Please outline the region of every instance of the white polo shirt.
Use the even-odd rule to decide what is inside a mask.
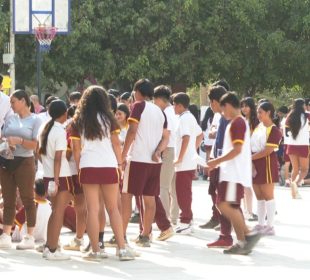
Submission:
[[[288,145],[299,146],[305,146],[309,145],[309,128],[310,114],[307,114],[306,112],[306,117],[303,115],[301,115],[301,126],[298,134],[296,138],[297,139],[294,139],[290,130],[288,130],[287,134],[288,136]],[[286,118],[286,125],[288,125],[288,121]],[[286,129],[289,129],[289,128],[286,127]]]
[[[4,93],[0,91],[0,138],[1,136],[1,129],[4,123],[8,117],[14,114],[12,108],[11,110],[10,97],[5,94]]]
[[[174,148],[175,148],[176,144],[176,132],[178,125],[179,120],[177,115],[175,113],[173,106],[169,106],[165,108],[164,112],[167,118],[167,130],[170,131],[170,135],[169,140],[167,147]]]
[[[55,155],[56,151],[63,151],[62,154],[61,165],[59,177],[70,177],[71,175],[70,167],[66,157],[67,144],[66,133],[64,126],[60,122],[55,122],[53,126],[48,135],[48,138],[46,150],[46,155],[41,155],[42,160],[43,170],[44,177],[50,178],[54,178],[54,165]],[[41,137],[41,133],[39,139],[39,145],[42,146]]]
[[[199,161],[199,156],[196,149],[196,137],[200,135],[202,131],[195,118],[189,111],[186,111],[179,116],[179,124],[177,129],[176,138],[176,151],[175,155],[177,160],[180,153],[182,142],[183,136],[191,136],[185,153],[183,159],[181,163],[175,166],[175,170],[176,172],[180,171],[195,170]]]

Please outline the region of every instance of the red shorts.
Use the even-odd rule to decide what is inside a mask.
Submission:
[[[300,157],[307,158],[309,155],[309,146],[307,145],[300,145],[302,146],[294,145],[287,145],[287,154],[290,155],[295,155]]]
[[[72,177],[60,177],[59,180],[58,192],[63,191],[69,191],[71,194],[73,190],[73,186]],[[50,181],[54,181],[54,178],[43,177],[44,186],[47,194],[48,190],[48,185]]]
[[[97,168],[93,167],[90,167],[86,168],[81,168],[79,178],[80,176],[80,184],[110,184],[118,184],[120,178],[119,171],[117,168],[109,167],[101,167]]]
[[[219,183],[217,190],[218,191],[217,196],[217,204],[221,202],[228,202],[232,204],[240,204],[241,200],[244,196],[244,188],[241,184],[237,183],[232,183],[225,181]]]
[[[257,173],[255,177],[253,179],[253,184],[266,184],[279,182],[279,165],[277,156],[275,152],[274,152],[269,155],[269,156],[252,161],[254,165]]]
[[[127,164],[125,169],[123,182],[122,193],[129,193],[138,196],[144,195],[149,196],[158,196],[160,192],[160,178],[161,164],[153,164],[151,163],[137,162],[132,161]]]
[[[73,187],[73,195],[76,195],[83,194],[83,189],[80,183],[79,176],[77,175],[72,175]]]
[[[285,157],[283,157],[285,162],[290,162],[290,160],[289,156],[287,152],[287,149],[288,145],[286,144],[284,144],[283,148],[284,156]]]

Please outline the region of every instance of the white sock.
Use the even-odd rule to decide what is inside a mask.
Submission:
[[[266,201],[264,200],[258,200],[257,203],[257,207],[258,223],[259,225],[264,226],[265,222],[266,212]]]
[[[267,225],[271,227],[273,227],[275,215],[276,208],[275,204],[275,200],[273,198],[272,200],[266,201],[267,217]]]
[[[246,241],[241,240],[243,241],[239,240],[238,240],[238,242],[237,242],[240,247],[243,248],[245,247],[246,243]]]

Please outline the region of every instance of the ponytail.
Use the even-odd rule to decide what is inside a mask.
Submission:
[[[47,146],[48,136],[54,124],[54,119],[51,119],[45,126],[42,132],[41,137],[41,145],[39,149],[39,154],[42,155],[46,155],[47,150],[46,152]]]

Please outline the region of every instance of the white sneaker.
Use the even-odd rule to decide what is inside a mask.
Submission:
[[[180,223],[176,229],[175,231],[176,233],[186,235],[192,233],[192,229],[191,224],[181,223]]]
[[[125,250],[129,251],[134,257],[140,257],[141,255],[142,254],[138,252],[132,248],[128,245],[126,245],[125,248]],[[120,249],[118,248],[116,248],[116,256],[119,257],[120,257]]]
[[[2,235],[0,237],[0,249],[11,249],[12,247],[12,243],[11,236],[6,234],[7,233],[2,233]]]
[[[18,245],[17,243],[16,249],[20,250],[29,249],[34,249],[35,247],[35,240],[33,236],[28,234],[24,236],[22,240]]]
[[[43,255],[44,255],[45,251],[46,253],[46,259],[48,260],[55,261],[70,260],[70,256],[67,255],[62,253],[61,251],[56,250],[54,253],[50,252],[48,248],[47,248],[44,250]],[[47,249],[47,253],[46,250],[46,249]]]
[[[84,240],[83,238],[79,239],[76,237],[74,237],[69,243],[69,244],[64,245],[63,248],[65,250],[81,251],[80,250],[81,246],[84,246]]]
[[[83,259],[90,261],[96,261],[100,262],[103,258],[104,259],[108,258],[108,256],[106,252],[102,249],[98,252],[96,252],[90,251],[83,256]]]

